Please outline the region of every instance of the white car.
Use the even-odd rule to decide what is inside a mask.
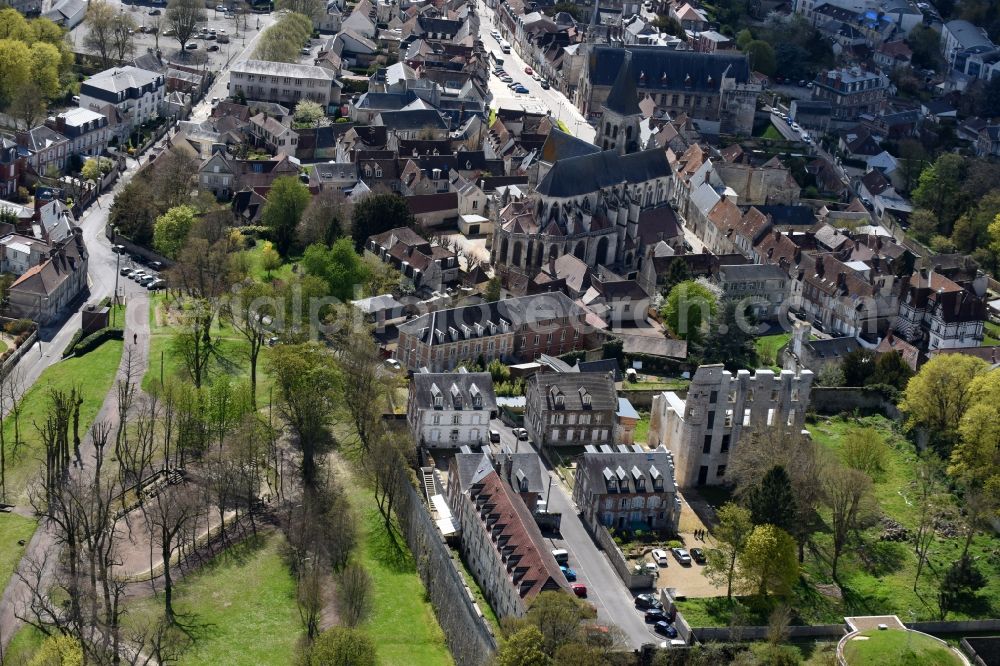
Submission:
[[[500,32],[496,29],[492,29],[494,30],[491,30],[490,34],[494,39],[499,40],[501,36]]]
[[[677,561],[681,564],[690,566],[692,562],[690,555],[686,549],[682,548],[672,548],[672,553]]]
[[[797,123],[793,122],[792,122],[790,126],[792,130],[796,132],[800,132],[801,128]]]
[[[654,549],[651,554],[654,561],[658,564],[662,566],[668,566],[668,558],[667,554],[664,550],[660,549]]]

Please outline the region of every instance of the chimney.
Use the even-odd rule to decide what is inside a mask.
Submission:
[[[841,287],[846,286],[846,273],[842,271],[838,273],[837,281],[837,285]]]
[[[802,251],[800,247],[796,246],[793,256],[794,263],[797,265],[801,263],[802,259]]]
[[[822,256],[817,256],[815,259],[815,274],[821,277],[824,275],[825,268],[824,270],[824,264]]]

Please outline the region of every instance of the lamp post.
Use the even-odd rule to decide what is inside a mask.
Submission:
[[[118,292],[120,272],[119,268],[121,255],[119,251],[115,251],[116,257],[115,282],[113,303],[112,310],[112,327],[115,323],[115,307],[118,303]],[[114,247],[117,234],[116,226],[112,226],[112,239],[113,251],[118,249]]]

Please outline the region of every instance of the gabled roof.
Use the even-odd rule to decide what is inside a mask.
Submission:
[[[495,411],[497,408],[493,382],[490,373],[450,372],[446,373],[415,373],[412,378],[410,390],[411,397],[418,409],[434,409],[436,396],[442,398],[442,409],[453,410],[474,410]],[[481,400],[481,407],[475,407],[476,395]]]
[[[447,125],[439,112],[433,109],[415,109],[417,110],[385,111],[378,114],[376,122],[390,130],[412,130],[428,128],[433,129],[449,129]]]
[[[636,85],[638,77],[634,71],[631,54],[626,52],[613,86],[604,105],[606,109],[624,116],[640,114],[638,95]]]
[[[747,83],[750,78],[749,61],[745,55],[732,53],[703,53],[691,51],[680,51],[654,46],[630,46],[623,48],[598,46],[592,50],[589,58],[588,73],[592,86],[614,86],[627,51],[632,57],[631,69],[638,87],[670,89],[688,88],[695,93],[703,91],[718,91],[723,76],[735,78],[738,83]]]
[[[558,160],[597,153],[601,150],[595,145],[567,133],[557,128],[553,128],[549,131],[541,152],[541,160],[550,163],[554,163]]]
[[[595,192],[603,188],[623,183],[640,183],[657,178],[671,176],[671,169],[665,153],[662,149],[655,148],[622,156],[611,150],[563,159],[556,162],[537,186],[537,191],[541,194],[554,197],[570,197]]]
[[[539,395],[542,408],[548,410],[562,409],[576,411],[587,409],[598,411],[616,411],[618,406],[616,393],[613,379],[601,373],[542,373],[533,375],[529,381],[535,385]],[[585,406],[584,399],[586,395],[590,395],[590,406]],[[562,405],[557,406],[556,396],[562,396]]]

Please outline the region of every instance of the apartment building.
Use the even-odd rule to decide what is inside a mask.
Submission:
[[[453,459],[448,476],[448,500],[460,532],[461,548],[464,560],[491,607],[499,617],[519,617],[524,615],[530,602],[542,591],[568,590],[568,586],[551,552],[551,545],[544,540],[530,509],[504,478],[485,454],[458,453]]]
[[[558,355],[586,347],[591,330],[585,322],[585,311],[560,291],[486,303],[475,304],[427,313],[399,326],[397,358],[404,367],[413,372],[425,366],[434,373],[450,370],[465,362],[500,360],[532,361],[540,354]]]
[[[233,65],[228,86],[229,96],[238,96],[242,94],[247,100],[266,101],[294,106],[300,100],[310,100],[318,103],[326,110],[330,105],[340,103],[340,86],[335,77],[335,72],[325,68],[312,65],[305,65],[258,60],[244,60]]]
[[[391,265],[398,270],[417,288],[424,287],[433,290],[440,290],[447,285],[457,282],[459,277],[459,265],[457,255],[452,251],[438,245],[433,245],[411,229],[402,226],[368,238],[365,247],[366,252],[383,262]]]
[[[783,305],[787,307],[790,290],[788,274],[776,264],[747,264],[743,265],[721,265],[718,274],[718,282],[724,298],[734,300],[747,307],[742,312],[753,315],[758,322],[778,321]]]
[[[857,66],[849,68],[835,69],[820,73],[814,81],[813,100],[830,101],[832,108],[832,120],[854,121],[864,114],[875,114],[882,110],[888,91],[889,81],[887,76],[878,71],[870,71]]]
[[[525,387],[525,425],[532,439],[536,444],[546,446],[578,446],[584,444],[609,444],[614,442],[615,425],[617,420],[618,402],[613,377],[600,373],[537,373],[528,380]]]
[[[803,429],[813,376],[810,370],[795,372],[786,370],[777,375],[771,370],[758,369],[754,374],[741,369],[734,378],[721,364],[700,366],[696,371],[686,397],[682,398],[673,392],[664,392],[653,398],[648,439],[649,446],[665,445],[674,455],[677,485],[683,487],[723,484],[730,453],[754,430],[778,429],[790,433],[799,433]]]
[[[69,155],[98,156],[106,152],[111,136],[108,118],[101,113],[85,108],[76,108],[63,112],[45,122],[48,127],[69,140]]]
[[[114,106],[123,120],[126,126],[132,129],[158,116],[164,100],[165,90],[165,80],[162,74],[130,66],[124,66],[105,70],[82,82],[80,88],[79,107],[108,115],[106,111],[108,106]]]
[[[649,451],[640,445],[596,446],[586,444],[584,453],[578,460],[572,497],[592,532],[602,527],[620,530],[659,530],[674,534],[677,529],[681,508],[675,485],[673,456],[663,445]]]
[[[984,298],[934,270],[920,269],[912,274],[904,288],[899,304],[899,315],[892,326],[898,335],[921,350],[927,352],[936,350],[979,346],[982,342],[986,307]]]
[[[491,375],[487,372],[471,373],[460,371],[448,373],[414,373],[410,383],[407,406],[407,420],[412,434],[419,445],[431,448],[456,448],[463,445],[479,447],[488,442],[489,421],[497,411],[496,399]]]

